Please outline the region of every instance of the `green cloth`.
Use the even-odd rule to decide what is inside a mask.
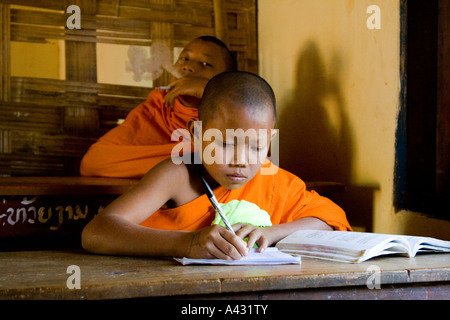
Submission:
[[[272,225],[269,214],[265,211],[259,208],[256,204],[243,200],[233,200],[225,204],[220,204],[223,212],[226,217],[231,225],[239,223],[243,223],[259,227],[267,227]],[[216,215],[212,224],[218,224],[226,227],[220,216],[216,211]],[[246,237],[243,241],[247,241]]]
[[[243,200],[233,200],[225,204],[220,204],[223,212],[226,217],[231,225],[239,223],[243,223],[259,227],[267,227],[272,225],[269,214],[265,211],[259,208],[256,204]],[[212,224],[218,224],[226,227],[220,216],[216,211],[216,215]],[[258,244],[254,244],[254,248],[258,248]],[[247,242],[248,238],[247,238],[242,239]]]

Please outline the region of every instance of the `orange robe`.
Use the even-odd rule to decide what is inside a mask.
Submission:
[[[305,184],[300,178],[278,167],[278,172],[273,175],[262,175],[260,171],[254,178],[238,189],[229,190],[220,186],[213,190],[217,200],[221,203],[227,203],[232,200],[244,200],[254,203],[269,214],[273,225],[290,222],[305,217],[314,217],[320,219],[337,230],[351,230],[344,211],[332,201],[313,191],[307,191]],[[188,203],[176,208],[160,209],[155,212],[147,219],[141,223],[141,225],[157,229],[194,231],[211,225],[216,213],[205,194]]]
[[[147,100],[131,111],[122,124],[109,131],[91,146],[81,161],[80,172],[81,176],[96,176],[126,178],[140,178],[154,166],[163,160],[170,157],[172,150],[180,141],[171,141],[172,132],[180,128],[186,129],[188,120],[193,119],[198,120],[198,109],[186,107],[176,98],[174,107],[167,107],[164,103],[165,90],[152,90],[148,96]]]

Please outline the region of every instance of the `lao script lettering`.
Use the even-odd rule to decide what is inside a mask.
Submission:
[[[40,204],[36,200],[40,197],[35,197],[30,200],[25,196],[19,204],[15,201],[9,205],[6,199],[3,200],[0,206],[0,227],[7,227],[27,224],[30,225],[43,224],[47,226],[49,230],[54,231],[59,230],[63,224],[71,220],[77,221],[75,220],[86,219],[88,216],[89,212],[99,213],[104,207],[100,206],[96,210],[90,209],[88,204],[69,204],[62,202],[61,205],[49,205],[44,202]]]

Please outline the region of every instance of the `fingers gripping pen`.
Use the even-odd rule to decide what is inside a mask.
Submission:
[[[205,179],[202,176],[202,181],[207,191],[207,195],[213,207],[218,213],[221,217],[227,229],[234,234],[236,234],[235,233],[226,217],[221,208],[214,194]]]

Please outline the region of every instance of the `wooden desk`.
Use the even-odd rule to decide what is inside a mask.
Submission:
[[[261,266],[182,266],[172,259],[161,259],[120,257],[93,255],[80,250],[70,251],[38,251],[0,252],[0,299],[104,299],[164,297],[168,298],[225,299],[237,298],[248,299],[418,299],[450,299],[450,254],[436,254],[420,255],[414,258],[398,257],[386,257],[373,259],[360,264],[350,264],[303,258],[301,265]],[[69,289],[66,282],[72,273],[67,274],[67,268],[73,264],[80,268],[80,289]],[[380,269],[381,289],[368,289],[367,284],[368,278],[374,274],[368,269],[371,265]]]

